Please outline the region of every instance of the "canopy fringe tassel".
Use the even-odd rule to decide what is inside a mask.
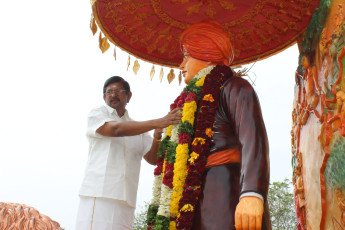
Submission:
[[[161,67],[160,75],[159,76],[160,81],[161,83],[163,78],[164,72],[163,71],[163,67]]]
[[[102,30],[99,33],[99,47],[103,54],[104,53],[110,48],[110,44],[107,37],[102,34]],[[95,36],[98,31],[98,28],[94,14],[93,12],[91,15],[90,26],[93,36]],[[168,79],[169,85],[175,78],[175,76],[174,69],[170,69],[170,71],[167,76],[167,81]],[[140,65],[138,59],[136,59],[133,66],[133,72],[137,75],[139,71],[140,67]],[[155,66],[153,65],[150,72],[150,80],[152,81],[153,78],[155,74]],[[163,66],[161,66],[159,77],[160,82],[162,82],[164,75],[164,73]],[[117,60],[116,47],[115,45],[114,47],[113,56],[115,61]],[[179,85],[181,85],[182,80],[182,76],[181,71],[178,76]],[[130,55],[128,56],[127,67],[127,71],[129,70],[130,62]],[[90,0],[91,5],[93,6],[96,2],[98,0]]]
[[[135,74],[136,76],[140,67],[140,65],[138,61],[139,60],[135,60],[133,67],[133,71]]]
[[[99,48],[101,49],[102,53],[106,52],[110,47],[110,45],[107,38],[106,37],[102,37],[102,33],[100,31],[99,40]]]
[[[175,77],[174,71],[175,70],[171,69],[168,75],[167,76],[167,77],[169,84],[173,81]]]
[[[91,15],[90,28],[94,36],[96,33],[98,28],[97,27],[95,18],[93,14],[93,12]]]
[[[151,70],[150,73],[150,79],[152,82],[153,76],[154,78],[155,70],[154,65],[153,65]]]
[[[127,71],[128,71],[130,64],[130,55],[128,56],[127,65]]]

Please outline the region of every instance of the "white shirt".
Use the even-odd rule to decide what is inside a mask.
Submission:
[[[104,105],[92,110],[88,116],[87,135],[89,143],[89,150],[87,166],[86,165],[85,174],[80,191],[79,195],[95,197],[104,197],[126,201],[131,206],[135,207],[141,161],[143,156],[150,150],[152,142],[152,137],[147,133],[135,136],[117,137],[107,137],[96,133],[96,130],[107,122],[112,121],[129,121],[133,120],[128,115],[127,110],[121,118],[118,115],[116,110],[106,105]]]

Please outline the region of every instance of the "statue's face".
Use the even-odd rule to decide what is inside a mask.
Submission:
[[[191,79],[193,79],[196,74],[201,70],[211,65],[211,62],[207,61],[203,61],[192,57],[185,51],[184,52],[184,58],[182,62],[179,67],[179,68],[182,72],[184,79],[185,83],[188,84]]]

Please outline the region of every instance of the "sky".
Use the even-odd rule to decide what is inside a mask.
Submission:
[[[117,48],[117,61],[113,56],[113,46],[103,55],[98,47],[98,36],[93,36],[89,26],[91,7],[89,1],[76,1],[18,0],[3,2],[0,9],[1,34],[0,39],[0,104],[1,108],[0,119],[0,202],[20,203],[35,207],[38,211],[58,222],[67,230],[74,229],[79,199],[78,194],[87,160],[88,146],[86,135],[86,116],[91,109],[103,103],[102,90],[105,79],[115,75],[121,75],[130,83],[133,95],[127,108],[130,116],[136,120],[145,120],[159,118],[168,113],[170,105],[184,87],[184,82],[180,87],[177,79],[178,71],[175,71],[176,78],[170,85],[166,78],[169,68],[164,68],[164,78],[161,83],[159,79],[160,66],[155,65],[155,74],[151,82],[149,75],[152,65],[139,60],[140,70],[136,76],[132,70],[135,58],[131,56],[131,64],[127,72],[128,55]],[[249,72],[249,76],[258,95],[268,135],[270,148],[271,182],[291,178],[291,117],[294,88],[294,75],[298,62],[298,49],[295,45],[282,52],[265,60],[256,62]],[[143,205],[145,201],[150,201],[154,167],[148,164],[143,159],[138,192],[137,207]],[[250,64],[242,68],[251,68]]]

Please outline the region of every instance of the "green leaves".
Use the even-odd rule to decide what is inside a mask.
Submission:
[[[135,221],[134,224],[135,226],[137,222],[138,228],[136,229],[142,229],[139,227],[145,227],[146,225],[142,223],[147,223],[147,225],[151,225],[154,221],[158,210],[158,206],[154,205],[149,205],[149,207],[147,213],[147,218],[145,218],[146,216],[147,204],[148,204],[147,202],[142,212],[138,213],[135,217]]]
[[[271,221],[272,225],[272,229],[278,229],[282,230],[286,229],[287,230],[296,229],[296,216],[295,211],[294,200],[292,190],[290,187],[292,184],[287,178],[282,182],[273,182],[270,186],[268,194],[268,200],[270,211]]]
[[[161,142],[159,145],[157,155],[158,158],[163,158],[164,156],[164,150],[166,149],[169,142],[170,138],[169,136],[166,136]]]

